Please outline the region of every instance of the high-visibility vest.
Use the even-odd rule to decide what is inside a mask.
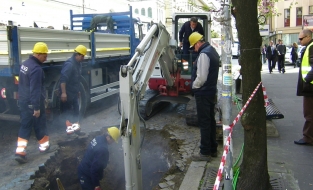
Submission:
[[[303,81],[307,82],[305,80],[305,78],[307,75],[309,71],[311,71],[312,68],[311,67],[309,61],[309,49],[313,44],[313,42],[311,43],[307,46],[304,54],[303,57],[301,65],[301,69],[302,73],[301,71]],[[313,81],[309,82],[312,84],[313,84]]]

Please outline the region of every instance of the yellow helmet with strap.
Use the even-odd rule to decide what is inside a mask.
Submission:
[[[203,38],[203,34],[202,36],[201,34],[197,32],[194,32],[189,36],[190,48],[192,47],[199,41]]]

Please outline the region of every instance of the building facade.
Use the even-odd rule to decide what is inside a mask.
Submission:
[[[285,0],[283,1],[278,1],[275,5],[275,7],[280,16],[276,16],[269,19],[270,31],[270,39],[277,43],[278,39],[282,39],[284,42],[284,44],[290,46],[294,42],[298,43],[298,35],[302,28],[303,20],[303,16],[309,15],[313,15],[313,0]]]

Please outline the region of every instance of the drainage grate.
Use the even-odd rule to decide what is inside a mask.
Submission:
[[[273,190],[283,190],[287,189],[287,187],[286,189],[282,178],[272,178],[271,176],[270,181],[270,182],[272,186]]]
[[[203,182],[200,189],[203,190],[212,190],[214,188],[214,184],[216,179],[217,173],[217,169],[212,167],[208,167],[206,170],[205,175],[202,180]],[[223,182],[221,182],[219,188],[219,190],[222,190]]]
[[[299,189],[295,187],[292,188],[292,182],[296,181],[288,174],[284,173],[272,173],[271,171],[270,176],[270,182],[272,186],[273,190],[284,190]]]

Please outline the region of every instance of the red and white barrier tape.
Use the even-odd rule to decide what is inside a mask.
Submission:
[[[223,153],[220,165],[218,171],[214,186],[213,190],[218,190],[221,179],[222,179],[224,166],[226,162],[226,157],[228,153],[230,145],[231,136],[232,134],[232,130],[235,125],[239,120],[245,110],[254,96],[262,82],[260,82],[254,90],[249,98],[236,117],[232,123],[229,127],[230,132],[228,136],[225,144]],[[265,106],[267,106],[269,104],[267,94],[266,96],[266,91],[264,86],[262,85],[263,94],[264,96]]]
[[[258,89],[261,84],[261,81],[254,90],[249,98],[245,104],[242,108],[241,110],[236,117],[233,122],[230,126],[230,128],[234,128],[232,127],[237,123],[239,119],[242,115],[245,110],[254,96]]]
[[[264,101],[264,107],[267,107],[269,104],[268,95],[267,97],[266,90],[263,84],[262,83],[262,87],[264,98],[265,103]]]

